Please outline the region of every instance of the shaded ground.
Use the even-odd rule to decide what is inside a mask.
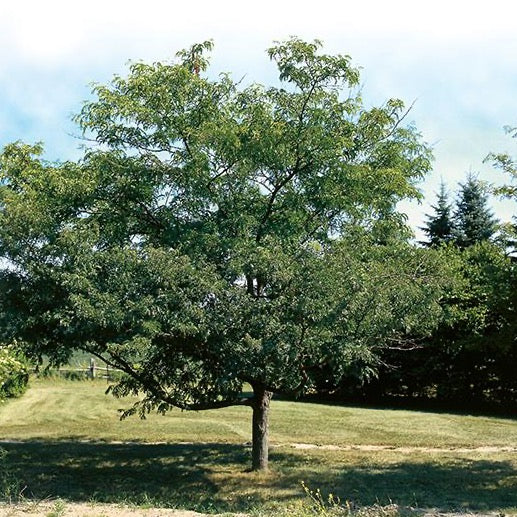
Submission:
[[[7,452],[8,463],[4,462],[3,484],[11,480],[13,497],[20,491],[27,500],[37,501],[54,498],[80,503],[110,503],[165,508],[184,508],[212,513],[247,511],[258,508],[269,508],[272,501],[282,506],[303,497],[301,482],[312,489],[321,489],[323,494],[331,493],[359,505],[367,505],[395,503],[402,506],[476,512],[510,511],[517,508],[517,453],[472,452],[468,453],[383,450],[379,451],[276,448],[271,452],[272,470],[269,474],[246,473],[250,452],[248,447],[232,444],[137,444],[90,443],[71,441],[29,441],[15,443],[4,442],[0,444]]]

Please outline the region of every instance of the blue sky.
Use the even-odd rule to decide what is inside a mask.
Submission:
[[[70,120],[89,96],[91,82],[108,82],[114,73],[124,73],[128,60],[158,61],[172,58],[176,51],[193,43],[212,38],[216,44],[212,61],[212,71],[232,71],[234,76],[265,83],[275,80],[275,71],[264,51],[274,41],[296,35],[306,39],[322,39],[327,51],[351,55],[355,65],[362,67],[363,96],[367,105],[379,104],[391,97],[397,97],[414,106],[409,117],[434,149],[434,170],[422,185],[427,200],[421,205],[404,205],[415,228],[420,225],[442,177],[452,191],[470,170],[482,179],[499,185],[505,178],[482,160],[491,151],[505,151],[517,155],[517,142],[504,135],[503,125],[517,125],[517,3],[513,0],[494,0],[490,2],[378,0],[347,1],[323,0],[316,2],[269,0],[251,3],[241,0],[197,1],[151,0],[137,2],[112,0],[81,2],[54,0],[7,0],[0,3],[0,148],[11,140],[44,141],[48,159],[73,159],[80,156],[76,127]],[[511,202],[492,201],[498,218],[508,221],[515,212]]]

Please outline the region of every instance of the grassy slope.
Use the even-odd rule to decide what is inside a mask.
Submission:
[[[103,382],[74,382],[47,380],[34,382],[25,396],[0,407],[0,439],[18,439],[26,442],[1,445],[9,452],[11,476],[27,486],[25,494],[37,497],[57,496],[72,500],[95,499],[110,502],[130,502],[204,509],[233,510],[289,504],[301,495],[301,481],[314,488],[365,504],[396,502],[400,504],[447,508],[464,508],[507,511],[517,507],[517,454],[513,452],[432,452],[421,450],[360,451],[297,450],[287,445],[294,442],[343,445],[372,445],[446,447],[515,446],[517,442],[517,420],[404,411],[375,410],[274,401],[271,414],[272,472],[266,475],[244,472],[249,460],[249,449],[241,445],[250,439],[250,412],[246,407],[198,413],[170,412],[167,416],[151,415],[145,422],[133,417],[121,423],[116,409],[129,406],[128,401],[105,396]],[[77,439],[143,442],[138,444],[78,443]]]
[[[73,382],[58,380],[32,381],[33,388],[22,398],[12,402],[0,409],[0,437],[20,439],[45,438],[82,438],[86,439],[157,442],[161,441],[176,442],[181,441],[239,443],[250,441],[251,413],[248,408],[238,407],[193,413],[174,410],[164,416],[153,414],[143,421],[134,416],[120,423],[118,409],[131,406],[130,400],[114,398],[103,393],[107,385],[102,382]],[[517,446],[517,424],[515,420],[487,417],[394,410],[364,409],[280,401],[273,401],[271,415],[271,440],[273,444],[286,444],[295,442],[342,445],[377,445],[446,447]]]

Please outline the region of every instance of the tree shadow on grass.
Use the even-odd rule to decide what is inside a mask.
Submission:
[[[0,447],[7,451],[7,463],[0,467],[0,475],[8,469],[9,475],[25,488],[23,496],[31,499],[60,498],[72,501],[92,501],[182,508],[206,511],[244,511],[302,497],[301,480],[312,489],[320,488],[323,494],[331,492],[346,500],[351,500],[364,505],[393,502],[403,505],[449,509],[498,510],[517,506],[517,473],[511,461],[474,461],[455,456],[446,461],[413,460],[409,457],[397,462],[377,461],[375,455],[364,454],[364,459],[342,453],[330,456],[299,452],[286,448],[274,448],[271,455],[273,470],[269,475],[245,472],[250,460],[250,448],[234,444],[200,444],[88,443],[73,441],[27,441],[14,443],[0,443]]]
[[[229,445],[193,445],[88,443],[72,441],[29,441],[0,444],[7,452],[8,467],[11,473],[24,488],[23,497],[41,499],[57,497],[73,501],[90,501],[153,505],[167,507],[182,506],[196,508],[206,508],[218,501],[218,487],[210,481],[206,465],[213,464],[245,464],[247,458],[244,449]]]
[[[384,505],[395,503],[401,506],[419,508],[434,508],[444,511],[496,511],[517,509],[517,465],[516,461],[480,459],[476,460],[460,454],[455,456],[453,452],[438,459],[431,456],[412,459],[409,455],[404,458],[399,457],[393,462],[385,461],[385,458],[376,458],[375,454],[364,454],[362,463],[355,458],[349,465],[341,463],[347,456],[343,456],[338,460],[341,464],[329,466],[328,470],[322,469],[317,476],[312,475],[318,467],[306,468],[302,478],[312,490],[319,489],[323,495],[332,493],[343,501],[350,501],[359,506],[379,504]],[[284,484],[290,479],[289,469],[284,463],[281,468],[286,469]]]

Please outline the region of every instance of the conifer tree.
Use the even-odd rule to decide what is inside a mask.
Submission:
[[[444,243],[451,242],[454,238],[454,226],[451,211],[451,205],[448,198],[448,194],[445,183],[442,180],[439,191],[437,195],[437,204],[431,206],[435,214],[426,214],[427,220],[424,227],[420,228],[425,232],[429,240],[423,243],[428,246],[437,246]]]
[[[488,195],[486,187],[473,174],[469,174],[465,183],[459,185],[460,189],[458,195],[456,209],[454,214],[455,232],[455,241],[461,248],[465,248],[479,242],[490,240],[494,234],[496,229],[497,221],[494,216],[488,205]]]

